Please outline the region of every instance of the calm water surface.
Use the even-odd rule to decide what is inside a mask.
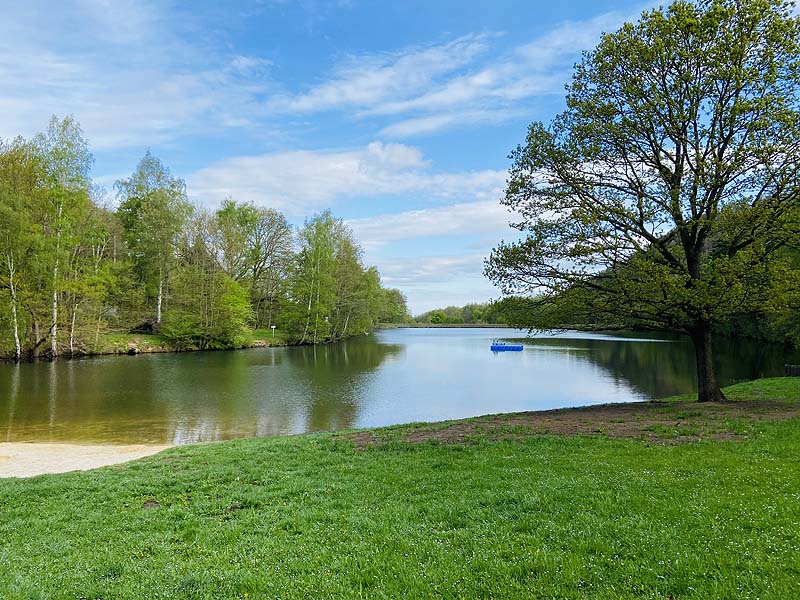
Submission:
[[[210,353],[157,354],[0,366],[0,441],[85,441],[119,443],[183,443],[468,417],[483,414],[641,400],[694,391],[693,350],[686,339],[661,335],[607,334],[569,332],[531,337],[506,329],[388,329],[338,344],[318,347],[276,348]],[[728,341],[718,345],[719,370],[723,385],[758,377],[781,375],[784,362],[800,362],[800,357],[785,354],[782,348]],[[493,354],[488,347],[494,337],[523,342],[524,351]]]

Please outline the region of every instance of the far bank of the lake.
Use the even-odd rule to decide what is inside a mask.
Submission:
[[[800,378],[752,381],[725,390],[734,403],[697,405],[686,398],[618,407],[594,407],[550,413],[506,415],[357,432],[241,440],[179,447],[135,462],[87,472],[0,481],[4,517],[0,525],[4,554],[0,575],[0,595],[4,598],[92,597],[141,598],[153,589],[170,598],[445,597],[546,597],[727,599],[734,598],[790,599],[800,584],[796,550],[800,540],[797,448],[800,443]]]
[[[193,352],[211,350],[215,349],[179,346],[156,334],[128,333],[119,333],[117,334],[107,334],[101,338],[101,342],[96,351],[86,352],[84,356],[123,355],[130,355],[154,353]],[[290,344],[282,334],[277,334],[264,330],[252,330],[240,344],[235,347],[221,349],[222,351],[269,347],[282,347]]]
[[[108,333],[98,336],[97,344],[93,348],[87,349],[78,349],[71,357],[67,351],[59,358],[79,358],[121,355],[176,353],[213,351],[229,351],[258,348],[277,347],[284,347],[297,344],[287,339],[282,333],[273,333],[268,330],[251,330],[242,342],[233,347],[225,348],[200,348],[193,346],[181,346],[157,334],[149,333]],[[13,355],[0,356],[0,361],[13,361]]]
[[[489,324],[485,323],[473,324],[429,323],[404,323],[400,324],[379,324],[378,329],[385,329],[420,328],[456,329],[489,329],[493,328],[506,329],[511,329],[511,326],[504,324]]]

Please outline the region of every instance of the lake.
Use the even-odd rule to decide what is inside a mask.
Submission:
[[[695,391],[693,351],[687,338],[658,334],[561,332],[533,336],[507,329],[393,329],[331,345],[216,352],[103,357],[22,364],[0,364],[0,441],[60,441],[120,443],[186,443],[256,436],[278,435],[468,417],[484,414],[644,400]],[[722,384],[782,374],[784,362],[800,363],[800,356],[786,354],[782,348],[752,342],[725,340],[718,344],[718,368]],[[488,349],[494,337],[525,344],[522,352],[493,353]]]

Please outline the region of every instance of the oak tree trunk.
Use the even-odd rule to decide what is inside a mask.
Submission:
[[[712,336],[710,322],[701,322],[691,331],[690,336],[694,345],[698,385],[698,402],[721,401],[727,400],[717,381],[713,360]]]

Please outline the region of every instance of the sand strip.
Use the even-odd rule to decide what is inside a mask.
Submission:
[[[169,447],[160,445],[86,445],[63,443],[0,443],[0,477],[29,477],[42,474],[62,473],[71,471],[91,469],[130,461],[157,453]]]

